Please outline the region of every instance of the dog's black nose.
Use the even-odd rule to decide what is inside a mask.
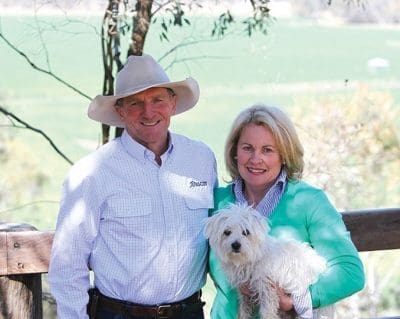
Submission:
[[[231,246],[234,252],[239,252],[241,247],[241,244],[238,242],[236,241],[232,243]]]

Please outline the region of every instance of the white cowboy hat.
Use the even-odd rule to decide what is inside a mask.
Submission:
[[[112,96],[107,96],[99,95],[94,98],[90,104],[88,110],[88,117],[94,120],[111,126],[124,127],[124,125],[115,109],[117,99],[132,95],[153,87],[163,87],[172,89],[176,95],[176,111],[174,115],[187,111],[195,105],[199,98],[199,86],[196,80],[190,77],[185,80],[176,82],[171,82],[164,70],[150,55],[144,54],[141,56],[129,56],[127,61],[123,68],[117,73],[116,77],[115,94]]]

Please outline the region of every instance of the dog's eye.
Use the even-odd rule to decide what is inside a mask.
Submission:
[[[244,231],[243,229],[242,235],[247,236],[251,233],[248,231],[250,230],[246,229]]]
[[[225,230],[224,233],[225,236],[229,236],[231,233],[231,231],[229,230]]]

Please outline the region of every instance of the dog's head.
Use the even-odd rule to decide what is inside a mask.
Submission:
[[[267,235],[269,231],[269,227],[265,219],[254,209],[248,206],[231,204],[229,207],[220,210],[214,215],[207,220],[205,228],[205,235],[209,240],[210,245],[222,263],[228,264],[232,263],[236,266],[247,264],[259,259],[262,253],[262,247]]]

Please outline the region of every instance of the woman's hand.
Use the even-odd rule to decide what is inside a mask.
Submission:
[[[285,311],[289,311],[293,309],[293,301],[291,295],[285,293],[283,289],[277,286],[275,286],[279,299],[279,306],[280,310]]]
[[[249,285],[247,284],[242,284],[239,288],[240,293],[245,296],[249,298],[251,298],[255,296],[256,294],[255,292],[251,290]]]
[[[286,312],[292,310],[293,308],[293,301],[291,295],[285,293],[283,289],[278,286],[274,284],[272,284],[273,288],[276,289],[278,295],[279,301],[279,309]],[[239,289],[240,293],[245,296],[249,298],[253,298],[256,297],[256,293],[252,290],[250,289],[249,285],[245,284],[244,284],[239,287]]]

